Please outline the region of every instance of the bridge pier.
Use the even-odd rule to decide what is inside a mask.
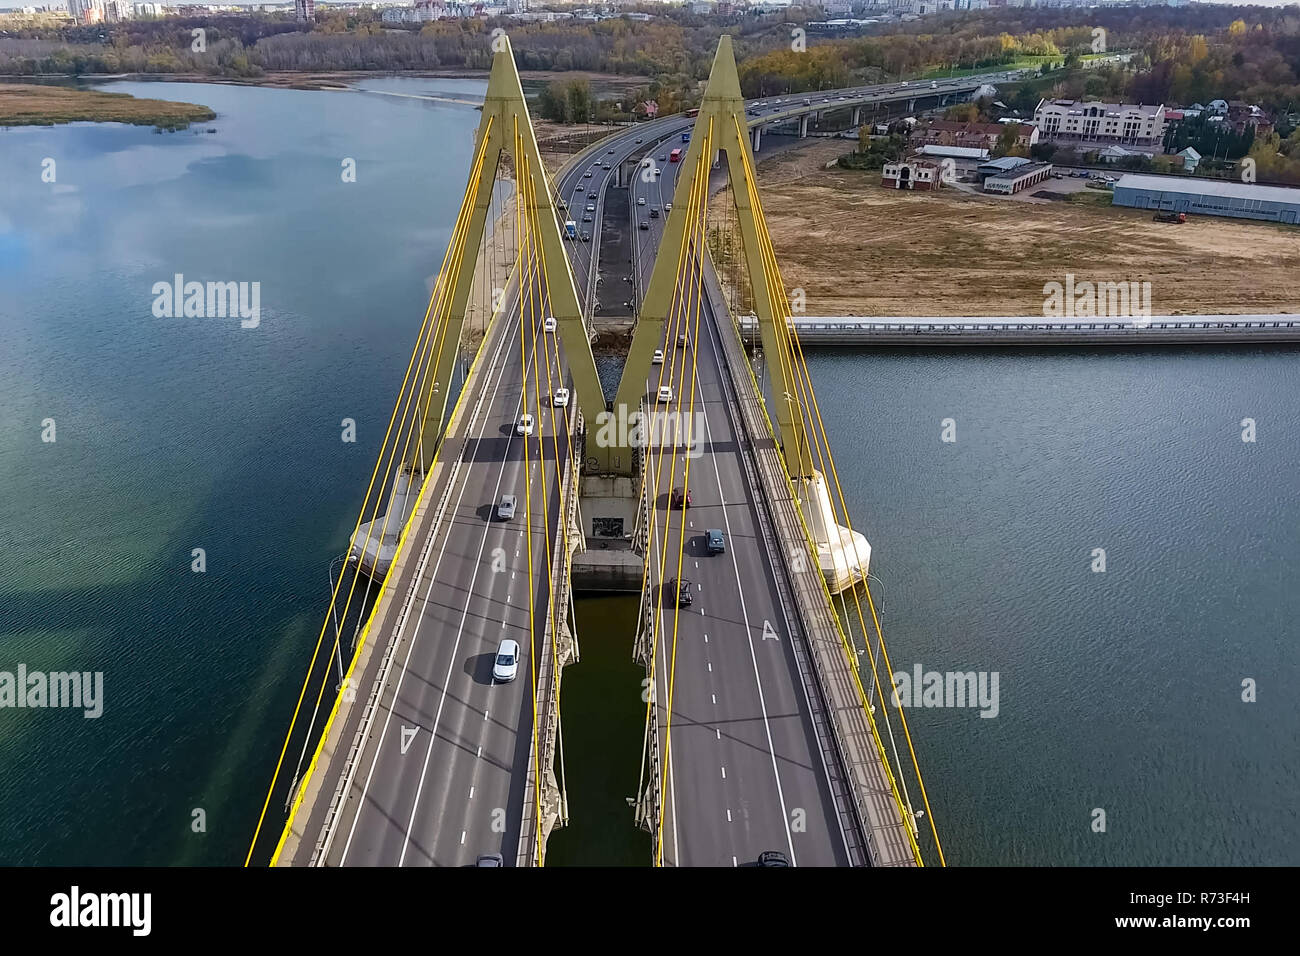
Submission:
[[[814,471],[812,477],[795,480],[800,509],[816,548],[820,570],[832,594],[837,594],[866,579],[869,568],[871,548],[865,536],[837,523],[827,483],[823,474]]]
[[[755,126],[752,131],[753,141],[752,150],[756,153],[760,150],[762,131],[762,126]]]
[[[862,107],[860,106],[853,107],[852,120],[852,125],[856,127],[861,125],[861,119]]]
[[[806,138],[808,133],[809,119],[810,118],[809,114],[804,114],[799,117],[799,138]]]

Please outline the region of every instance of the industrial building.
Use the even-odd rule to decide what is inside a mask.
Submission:
[[[1041,182],[1051,175],[1053,167],[1051,163],[1037,162],[1030,162],[1015,166],[1011,169],[985,178],[983,187],[985,192],[1010,195]]]
[[[1125,174],[1114,187],[1113,205],[1199,214],[1251,219],[1300,225],[1300,189],[1214,180],[1186,179],[1138,174]]]
[[[986,160],[989,155],[989,150],[984,148],[949,146],[944,146],[936,144],[926,144],[915,150],[918,156],[949,158],[964,160]]]
[[[1024,157],[1007,156],[981,163],[977,168],[977,173],[981,178],[1005,174],[1013,169],[1031,163],[1029,159]]]

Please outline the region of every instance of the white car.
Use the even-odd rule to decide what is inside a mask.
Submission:
[[[494,662],[492,674],[494,681],[507,682],[513,681],[517,675],[519,658],[519,643],[512,639],[505,639],[500,644]]]
[[[567,388],[561,387],[555,390],[552,400],[552,407],[567,407],[569,401],[570,393]]]
[[[551,316],[545,316],[543,330],[548,333],[552,333],[556,331],[557,325],[555,317]]]
[[[672,207],[672,202],[667,202],[669,203],[665,203],[664,207],[665,211],[671,211]]]
[[[646,201],[645,197],[639,197],[636,203],[640,206],[646,205]]]
[[[663,350],[654,350],[652,357],[652,364],[657,365],[663,364],[665,356]]]
[[[673,398],[673,392],[671,386],[664,385],[659,387],[657,398],[659,402],[671,402]]]
[[[519,419],[516,425],[516,434],[520,436],[532,436],[534,429],[534,420],[532,415],[525,413]]]

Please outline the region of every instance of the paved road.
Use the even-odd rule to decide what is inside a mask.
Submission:
[[[382,693],[365,726],[364,742],[344,781],[345,798],[322,855],[328,865],[471,865],[481,853],[516,854],[532,728],[531,651],[550,652],[541,634],[549,592],[547,546],[554,537],[558,503],[552,435],[564,450],[568,440],[566,417],[534,406],[545,441],[530,443],[528,466],[513,427],[521,408],[524,373],[517,308],[489,336],[480,392],[469,397],[462,430],[447,440],[460,454],[460,471],[443,475],[427,500],[438,503],[450,487],[449,507],[438,531],[415,544],[394,593],[413,597],[388,634],[371,638],[393,655],[378,654],[359,685],[366,690],[379,678]],[[800,865],[842,864],[848,861],[791,643],[791,624],[777,599],[770,554],[759,540],[757,516],[737,443],[737,427],[725,396],[717,331],[707,308],[697,337],[697,397],[707,455],[693,462],[685,573],[695,583],[696,601],[673,625],[671,614],[661,616],[662,650],[655,665],[660,707],[666,707],[673,646],[676,653],[671,749],[672,770],[665,815],[665,862],[681,865],[744,865],[765,849],[781,849]],[[563,178],[556,188],[592,241],[568,244],[579,293],[589,304],[595,290],[605,196],[619,162],[644,151],[667,154],[692,121],[674,116],[618,134]],[[663,163],[659,180],[634,179],[631,205],[633,253],[644,289],[679,166]],[[523,336],[527,375],[547,394],[565,375],[557,338],[539,331],[543,306]],[[667,523],[666,493],[682,476],[683,460],[665,461],[653,553],[656,562],[682,526]],[[492,657],[505,636],[519,641],[524,651],[516,681],[496,685],[491,679]],[[728,539],[726,555],[704,557],[698,538],[707,527],[722,527]],[[504,492],[518,495],[520,514],[511,522],[492,521],[492,507]],[[805,107],[764,103],[750,125]],[[864,102],[908,94],[863,88],[844,95]],[[307,862],[314,840],[306,839],[294,862]],[[362,723],[356,707],[344,740]],[[303,831],[314,837],[317,807]],[[526,481],[532,508],[525,512]],[[650,204],[662,213],[649,220]]]
[[[656,506],[651,553],[652,583],[687,577],[693,586],[694,603],[677,611],[670,589],[656,589],[659,636],[654,668],[661,758],[670,762],[664,812],[664,862],[669,865],[745,865],[765,850],[783,850],[795,865],[848,865],[849,858],[811,718],[808,698],[792,645],[793,614],[780,605],[770,547],[762,540],[754,496],[743,461],[739,426],[728,396],[717,322],[706,300],[686,349],[675,345],[686,318],[673,316],[665,335],[666,364],[652,367],[646,393],[653,397],[662,383],[670,383],[676,396],[670,406],[693,421],[699,456],[690,460],[691,506],[684,511],[670,508],[672,490],[687,486],[686,455],[667,449],[651,457],[650,471]],[[658,178],[633,182],[631,214],[637,226],[641,287],[647,284],[680,164],[663,164]],[[726,553],[709,556],[703,533],[712,527],[725,532]],[[693,403],[690,353],[695,355]],[[650,209],[660,209],[660,218],[649,218]],[[671,683],[672,718],[667,717]]]
[[[518,848],[523,782],[532,741],[532,633],[539,653],[551,651],[542,632],[549,595],[548,549],[554,538],[558,508],[555,456],[568,453],[568,415],[536,400],[538,392],[548,397],[562,381],[563,363],[557,336],[541,331],[545,292],[535,285],[521,358],[519,308],[490,335],[480,393],[469,397],[462,433],[449,437],[447,447],[460,450],[461,467],[438,532],[416,546],[394,593],[413,596],[409,611],[386,637],[399,642],[383,676],[383,696],[370,721],[364,747],[351,769],[345,806],[331,834],[324,860],[330,865],[468,865],[481,853],[499,853],[512,861]],[[498,646],[505,637],[518,641],[523,651],[515,681],[494,683],[491,670]],[[528,408],[541,426],[531,439],[517,436],[515,426],[522,411],[524,375],[528,381]],[[518,515],[511,521],[497,521],[493,507],[505,493],[518,497]],[[429,494],[429,502],[440,501],[452,477],[448,472]]]

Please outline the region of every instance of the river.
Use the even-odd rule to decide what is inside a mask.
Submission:
[[[116,82],[105,89],[211,105],[219,118],[185,133],[95,124],[0,130],[0,613],[0,669],[102,671],[102,715],[0,708],[0,864],[232,864],[242,862],[329,596],[328,564],[344,549],[462,195],[478,113],[462,106],[389,96],[191,84]],[[912,734],[950,864],[1275,864],[1300,862],[1296,626],[1300,608],[1300,368],[1295,350],[811,351],[809,358],[856,526],[870,537],[894,668],[999,672],[998,716],[965,707],[909,711]],[[640,673],[629,657],[634,601],[617,597],[578,604],[583,660],[565,677],[565,751],[572,827],[554,837],[552,863],[644,863],[649,839],[630,825],[641,743]],[[190,279],[260,283],[259,321],[156,317],[154,283]],[[478,80],[386,78],[367,82],[393,92],[482,95]],[[340,441],[342,419],[357,421],[357,442]],[[1241,419],[1256,420],[1257,442],[1241,441]],[[942,419],[955,419],[956,442],[941,442]],[[1257,682],[1257,702],[1242,702],[1244,680]],[[1107,832],[1092,832],[1096,808],[1106,810]],[[1106,571],[1094,573],[1094,548],[1106,549]]]

